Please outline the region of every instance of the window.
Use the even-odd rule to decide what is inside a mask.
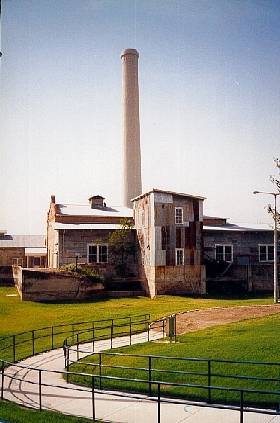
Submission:
[[[176,265],[183,265],[184,263],[184,249],[182,248],[177,248],[175,249],[176,257]]]
[[[183,208],[181,207],[175,207],[175,224],[182,224],[183,222]]]
[[[40,267],[41,265],[41,258],[39,257],[33,257],[33,266],[36,267]]]
[[[270,262],[274,261],[274,246],[272,245],[259,245],[259,261],[262,262],[266,262],[270,261]]]
[[[21,258],[12,258],[12,265],[23,266],[23,259]]]
[[[216,248],[216,261],[220,261],[231,262],[233,261],[233,249],[232,245],[216,245],[215,250]]]
[[[88,245],[88,263],[107,263],[108,261],[108,246],[105,244],[99,245],[90,244],[92,245]]]

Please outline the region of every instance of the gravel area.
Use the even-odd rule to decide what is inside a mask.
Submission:
[[[219,308],[221,307],[201,310],[196,310],[184,313],[177,314],[176,324],[177,322],[177,334],[192,332],[219,325],[224,325],[232,322],[236,322],[270,315],[280,313],[280,304],[278,305],[267,305],[245,306],[229,307]]]

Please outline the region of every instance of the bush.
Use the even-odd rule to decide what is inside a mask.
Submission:
[[[74,263],[69,263],[71,264],[64,265],[60,267],[60,270],[72,273],[76,275],[88,277],[87,278],[94,282],[99,282],[104,280],[104,279],[103,275],[100,275],[93,267],[89,266],[84,266],[78,265],[76,270],[76,264]]]

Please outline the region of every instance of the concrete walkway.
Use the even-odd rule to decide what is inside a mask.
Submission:
[[[36,369],[42,369],[42,384],[56,385],[55,387],[47,386],[42,386],[42,408],[92,419],[92,394],[90,389],[82,387],[77,391],[77,385],[67,384],[60,372],[64,371],[64,360],[63,349],[61,348],[31,357],[17,364]],[[158,416],[157,403],[146,396],[115,392],[101,391],[95,390],[95,418],[108,422],[123,423],[156,423]],[[182,402],[178,404],[172,404],[170,400],[160,404],[161,423],[177,423],[181,422],[192,423],[215,423],[219,422],[232,423],[240,423],[240,411],[188,405]],[[39,371],[11,366],[5,370],[4,391],[4,399],[18,403],[31,408],[39,408]],[[243,423],[280,423],[280,416],[245,412]],[[110,340],[95,342],[95,352],[103,351],[110,349]],[[132,335],[132,344],[147,342],[147,333]],[[129,337],[122,337],[113,339],[113,347],[129,345]],[[92,344],[83,344],[81,349],[86,352],[79,355],[82,357],[92,353]],[[163,335],[157,331],[150,331],[150,337],[151,341],[159,338]],[[71,352],[70,359],[76,361],[76,352]],[[48,370],[57,371],[57,373],[48,372]],[[23,379],[20,381],[9,377]]]

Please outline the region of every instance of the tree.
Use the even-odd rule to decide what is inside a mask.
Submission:
[[[268,213],[272,216],[275,221],[276,219],[277,224],[280,225],[280,213],[276,211],[276,216],[275,213],[275,209],[274,205],[269,204],[268,207]],[[280,177],[270,176],[270,178],[271,182],[275,185],[276,189],[276,193],[278,191],[280,194]],[[280,160],[277,158],[274,159],[274,161],[277,169],[278,168],[279,170],[279,175],[280,173]]]
[[[131,255],[135,255],[136,249],[135,243],[131,239],[131,232],[133,227],[133,223],[129,219],[125,218],[121,220],[121,228],[111,233],[109,240],[109,247],[111,259],[115,265],[118,276],[126,276],[128,268],[128,260]]]

